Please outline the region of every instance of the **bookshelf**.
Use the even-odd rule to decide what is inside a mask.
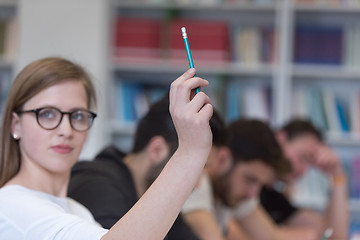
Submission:
[[[217,62],[204,61],[193,55],[195,66],[198,70],[197,75],[210,80],[210,86],[208,90],[215,105],[228,121],[234,116],[228,113],[239,105],[232,105],[235,100],[240,101],[236,96],[243,93],[229,91],[236,89],[247,90],[249,86],[266,89],[270,94],[267,98],[267,105],[270,115],[266,119],[275,127],[282,125],[285,121],[298,114],[293,110],[299,108],[299,103],[295,101],[294,97],[296,90],[318,90],[321,94],[325,90],[343,98],[358,91],[360,96],[360,45],[349,46],[357,40],[349,40],[349,36],[358,36],[360,41],[360,3],[353,1],[337,1],[317,0],[302,2],[293,0],[239,1],[213,1],[207,5],[202,1],[120,1],[112,0],[112,9],[111,22],[120,17],[151,18],[164,23],[175,16],[186,19],[212,21],[222,21],[229,25],[230,56],[229,60]],[[120,59],[114,57],[115,49],[110,49],[112,84],[122,80],[147,81],[167,85],[188,67],[187,59],[183,55],[183,60],[162,57],[150,59]],[[248,62],[236,55],[236,37],[237,27],[242,31],[247,27],[261,28],[262,26],[273,27],[276,41],[273,49],[274,59],[270,60],[258,59]],[[305,58],[300,58],[294,49],[299,46],[299,34],[307,31],[309,26],[317,26],[317,31],[324,29],[324,35],[335,32],[334,42],[340,39],[343,49],[339,50],[334,46],[329,49],[334,52],[332,62],[323,61],[329,51],[320,52],[321,45],[316,47],[313,52],[319,51],[320,57],[314,59],[311,51]],[[360,131],[355,133],[351,122],[350,133],[344,133],[325,130],[325,136],[328,143],[336,149],[344,160],[348,162],[356,158],[359,154],[356,149],[360,146]],[[128,123],[117,118],[110,115],[111,128],[110,133],[114,142],[124,141],[126,146],[119,146],[127,149],[131,144],[131,140],[136,124],[132,122]],[[350,211],[355,213],[360,212],[360,200],[356,197],[350,199]],[[192,50],[192,36],[187,27],[190,46]],[[112,91],[111,102],[115,102],[116,91]],[[352,99],[347,99],[345,106],[349,108]],[[160,56],[169,56],[168,52],[161,51]],[[246,116],[247,112],[238,111],[235,113]],[[360,114],[355,119],[360,122]],[[355,34],[348,30],[356,29]],[[353,51],[359,54],[350,56]],[[256,112],[248,113],[258,116]],[[180,28],[178,36],[181,40]],[[116,89],[114,84],[110,89]],[[307,118],[312,115],[307,113]]]
[[[300,25],[313,25],[326,28],[330,31],[334,30],[339,32],[334,34],[339,41],[331,46],[328,52],[337,51],[337,57],[333,62],[315,61],[311,59],[307,62],[299,63],[292,61],[289,65],[291,72],[289,80],[291,84],[289,91],[295,92],[297,88],[305,87],[305,89],[316,89],[320,91],[323,96],[327,91],[344,101],[346,109],[347,119],[350,130],[346,133],[338,132],[332,135],[331,130],[325,128],[328,143],[338,148],[354,149],[360,146],[358,127],[359,118],[354,113],[352,106],[355,100],[352,96],[356,97],[360,88],[359,56],[356,52],[360,52],[359,46],[355,44],[358,33],[360,29],[360,4],[356,1],[334,1],[330,2],[313,0],[315,1],[304,3],[300,1],[294,1],[290,10],[293,16],[293,22],[291,31],[296,35],[296,28]],[[293,106],[298,106],[298,102],[293,101]],[[292,56],[293,59],[297,57]]]
[[[293,19],[292,23],[289,30],[292,34],[291,44],[295,45],[297,32],[300,26],[313,26],[324,29],[329,33],[338,32],[333,35],[333,43],[326,53],[333,53],[332,57],[337,56],[331,62],[327,62],[320,59],[309,58],[305,61],[296,61],[295,51],[290,53],[292,61],[287,62],[290,70],[288,81],[288,91],[295,95],[299,91],[305,91],[309,101],[310,92],[317,92],[318,98],[323,107],[314,112],[308,112],[305,115],[317,122],[312,117],[323,110],[326,121],[318,124],[324,131],[327,142],[334,147],[341,159],[349,178],[349,209],[351,216],[350,236],[359,231],[360,201],[357,184],[358,181],[357,172],[352,171],[358,164],[360,140],[358,128],[359,116],[356,115],[357,111],[357,97],[360,87],[359,57],[358,54],[360,45],[355,44],[359,28],[360,31],[360,6],[359,2],[353,1],[319,1],[313,0],[306,3],[298,1],[292,1],[288,10]],[[334,120],[337,116],[329,117],[324,109],[329,108],[329,99],[334,98],[343,103],[343,107],[345,110],[346,119],[349,129],[344,132],[340,122],[334,129]],[[295,97],[290,99],[292,108],[298,110],[305,104],[299,104],[299,99]],[[317,105],[316,100],[313,99],[309,105]],[[320,48],[324,47],[318,44],[316,47]],[[324,46],[326,41],[321,41]],[[304,115],[299,113],[295,114],[293,115]],[[330,106],[334,107],[335,103]]]
[[[166,23],[170,32],[169,36],[162,36],[159,57],[138,58],[133,56],[119,57],[116,53],[119,49],[110,49],[111,69],[113,77],[111,89],[116,89],[116,84],[126,81],[140,82],[144,83],[151,82],[168,87],[170,83],[188,68],[188,64],[182,40],[180,28],[174,28],[184,23],[187,29],[191,49],[198,75],[209,80],[211,86],[204,90],[212,96],[213,102],[217,109],[226,115],[227,98],[223,92],[232,87],[235,82],[243,88],[249,85],[264,87],[269,91],[277,84],[274,80],[275,73],[279,72],[277,61],[278,50],[276,46],[278,33],[277,24],[278,13],[281,6],[280,1],[267,1],[260,4],[255,1],[227,4],[216,3],[206,4],[200,2],[189,4],[182,1],[163,1],[159,3],[148,1],[112,1],[112,27],[116,27],[116,22],[119,18],[128,19],[134,19],[138,18],[148,20],[157,21],[163,28]],[[258,52],[257,56],[246,55],[242,52],[237,54],[243,54],[241,61],[239,55],[233,54],[241,45],[235,41],[250,41],[250,37],[246,40],[235,33],[248,31],[255,41],[261,41],[261,27],[270,29],[274,46],[267,46],[274,56],[265,58],[259,50],[253,47]],[[209,28],[209,24],[214,27],[218,26],[218,31],[228,31],[227,38],[228,45],[218,46],[220,51],[210,53],[202,50],[197,41],[210,42],[209,38],[213,37],[221,40],[221,36],[214,34],[208,37],[200,36],[201,28]],[[122,148],[128,149],[134,129],[134,122],[127,122],[113,114],[110,118],[112,128],[111,133],[117,143],[119,139],[126,143]],[[273,122],[272,116],[273,106],[266,102],[270,116],[268,116],[268,120]],[[190,21],[198,22],[200,27],[192,31]],[[116,96],[120,94],[113,90],[111,96],[111,103],[115,102]],[[116,39],[116,31],[113,31],[112,39]],[[262,16],[254,21],[253,15]],[[176,42],[175,37],[181,42]],[[273,100],[268,97],[269,101]],[[164,39],[168,41],[164,43]]]

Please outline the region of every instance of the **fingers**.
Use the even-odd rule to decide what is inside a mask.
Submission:
[[[209,116],[209,120],[208,118],[209,121],[211,117],[213,112],[213,107],[212,107],[210,98],[204,93],[202,92],[197,93],[192,100],[193,104],[189,107],[193,109],[189,109],[194,112],[198,112],[200,114],[200,118],[206,118],[206,116]]]
[[[179,77],[171,84],[170,91],[170,113],[177,131],[179,140],[179,146],[183,146],[183,149],[199,149],[200,151],[205,150],[204,153],[211,148],[211,132],[209,124],[209,121],[213,113],[213,108],[210,102],[210,98],[203,92],[200,92],[193,96],[194,89],[197,87],[204,87],[208,85],[208,81],[198,77],[193,77],[195,73],[195,69],[191,68]]]
[[[179,85],[186,80],[191,78],[195,75],[196,71],[194,68],[191,68],[188,70],[183,74],[179,77],[173,82],[172,83],[170,87],[170,102],[174,102],[177,97],[177,89]]]
[[[192,90],[198,87],[204,87],[208,85],[208,81],[205,80],[197,77],[193,77],[197,71],[193,68],[191,68],[178,78],[171,84],[170,91],[170,100],[174,101],[179,97],[185,97],[189,102],[190,100],[191,94],[191,90]],[[178,94],[180,94],[183,96],[178,96]]]

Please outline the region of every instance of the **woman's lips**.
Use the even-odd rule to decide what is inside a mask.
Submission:
[[[67,153],[71,152],[73,148],[71,146],[63,144],[59,145],[57,145],[52,147],[52,148],[55,152],[64,154]]]

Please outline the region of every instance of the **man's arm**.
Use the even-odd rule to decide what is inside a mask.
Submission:
[[[191,227],[197,236],[204,240],[225,240],[225,239],[218,224],[214,215],[210,212],[203,210],[195,210],[197,211],[192,211],[183,215],[185,220]]]
[[[281,227],[276,225],[270,217],[259,204],[250,214],[241,219],[237,219],[238,223],[243,230],[251,239],[256,240],[305,240],[319,240],[319,235],[313,229],[304,227]],[[231,240],[239,240],[242,238],[235,238]],[[229,230],[234,229],[229,227]],[[233,233],[228,232],[232,235]]]
[[[348,231],[349,220],[348,203],[347,182],[347,178],[342,166],[341,161],[335,152],[329,147],[324,144],[318,150],[316,154],[314,165],[319,168],[325,173],[329,175],[332,180],[332,187],[328,206],[324,215],[323,216],[324,221],[326,225],[325,228],[332,228],[333,233],[330,239],[347,239]],[[323,232],[326,229],[322,229]]]
[[[199,180],[197,187],[193,191],[185,203],[182,209],[182,213],[184,218],[187,223],[192,229],[197,236],[201,239],[208,240],[224,240],[225,238],[222,232],[220,225],[217,220],[214,213],[214,205],[212,188],[210,179],[205,170]]]
[[[325,216],[324,216],[327,220],[327,227],[333,228],[333,234],[330,239],[347,239],[348,235],[349,217],[348,209],[347,186],[346,180],[337,183],[334,181],[333,185],[330,199]],[[345,178],[345,174],[343,177]]]
[[[276,227],[274,223],[270,218],[265,212],[262,207],[258,204],[251,212],[251,213],[244,217],[240,219],[238,218],[236,219],[238,223],[251,239],[256,240],[275,240],[277,239],[276,234]]]
[[[230,240],[250,240],[249,238],[243,229],[238,222],[234,219],[230,219],[228,223],[228,228],[227,239]]]

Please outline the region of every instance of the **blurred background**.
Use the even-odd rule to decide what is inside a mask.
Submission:
[[[260,118],[276,129],[292,117],[307,117],[325,134],[327,142],[336,149],[342,160],[349,177],[349,206],[352,218],[350,227],[351,239],[359,239],[357,235],[360,231],[360,27],[360,0],[128,0],[59,0],[55,1],[39,0],[0,0],[0,95],[1,111],[11,83],[18,71],[33,60],[48,56],[60,56],[68,58],[81,64],[92,74],[97,89],[99,101],[97,109],[98,117],[82,154],[81,159],[90,159],[105,145],[113,143],[126,152],[130,149],[137,120],[147,111],[149,104],[163,96],[168,90],[170,83],[189,68],[180,27],[186,27],[188,39],[198,76],[209,80],[210,86],[202,90],[209,94],[214,105],[227,122],[240,117]],[[298,184],[302,192],[293,199],[296,204],[321,210],[325,204],[329,182],[314,169]],[[316,181],[320,187],[312,187]]]

